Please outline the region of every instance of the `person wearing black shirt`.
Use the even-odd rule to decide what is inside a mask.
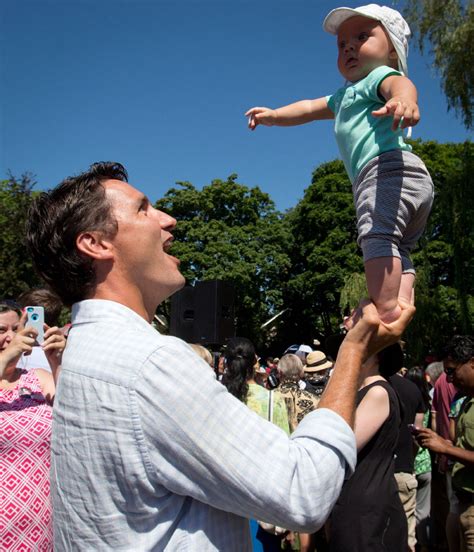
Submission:
[[[416,541],[415,531],[416,527],[416,520],[415,516],[417,480],[414,474],[414,460],[416,452],[413,437],[408,425],[413,424],[421,429],[423,422],[423,417],[426,410],[421,393],[415,384],[397,373],[388,379],[398,396],[401,404],[401,422],[398,442],[395,449],[395,477],[398,486],[400,498],[406,514],[408,523],[408,542],[410,550],[414,552]]]

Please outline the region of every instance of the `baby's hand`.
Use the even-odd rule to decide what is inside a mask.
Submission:
[[[277,117],[276,110],[271,109],[266,107],[255,107],[248,110],[245,114],[245,116],[248,117],[248,127],[253,130],[260,124],[267,126],[272,126],[275,124]]]
[[[371,112],[374,117],[394,116],[393,117],[392,131],[398,130],[399,124],[401,129],[414,126],[420,121],[420,115],[417,103],[412,100],[400,97],[394,96],[382,107],[377,110]],[[401,125],[400,122],[403,117]]]

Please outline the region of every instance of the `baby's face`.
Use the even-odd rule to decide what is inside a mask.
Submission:
[[[396,67],[397,54],[385,30],[378,21],[361,16],[353,16],[340,25],[337,36],[338,50],[338,68],[343,77],[349,81],[354,82],[366,77],[374,68],[384,65]]]

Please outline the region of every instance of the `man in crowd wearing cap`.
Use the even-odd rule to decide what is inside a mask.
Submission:
[[[296,351],[296,355],[300,358],[304,365],[306,363],[306,359],[307,357],[313,350],[310,346],[305,344],[301,344]]]
[[[337,8],[329,13],[322,25],[327,32],[337,35],[338,68],[347,84],[331,95],[311,100],[304,100],[276,109],[255,107],[247,111],[250,129],[254,130],[260,123],[267,126],[291,126],[323,119],[335,119],[335,131],[339,149],[352,184],[356,207],[358,232],[358,243],[362,249],[369,295],[376,304],[381,319],[386,322],[396,320],[400,313],[398,298],[408,301],[412,301],[415,272],[409,255],[424,229],[433,199],[433,186],[430,175],[422,161],[411,152],[411,146],[404,142],[402,129],[418,124],[420,116],[417,101],[417,89],[407,77],[407,63],[409,27],[399,12],[385,6],[370,4],[356,8]]]

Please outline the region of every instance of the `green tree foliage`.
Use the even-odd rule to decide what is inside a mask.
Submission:
[[[308,342],[317,334],[328,334],[334,332],[341,320],[341,311],[339,307],[340,293],[345,281],[350,274],[362,271],[363,266],[356,242],[356,223],[350,182],[341,161],[333,161],[322,165],[314,171],[311,184],[306,190],[303,198],[295,208],[287,216],[295,238],[295,246],[291,252],[291,277],[288,283],[285,298],[285,306],[291,308],[291,313],[287,318],[285,334],[295,342]]]
[[[438,350],[453,333],[472,333],[474,324],[474,216],[474,145],[470,142],[459,144],[439,144],[435,142],[418,142],[413,143],[415,153],[422,158],[431,174],[435,187],[435,200],[426,231],[413,258],[417,268],[416,299],[417,313],[407,332],[410,358],[418,361],[428,352]]]
[[[464,124],[467,128],[473,128],[474,66],[472,59],[472,46],[474,42],[474,3],[470,0],[466,1],[460,0],[408,0],[405,14],[421,51],[429,44],[434,66],[441,76],[442,87],[447,98],[449,107],[454,109],[462,117]]]
[[[424,160],[433,178],[436,197],[426,231],[413,255],[417,270],[416,295],[417,313],[407,332],[409,362],[420,362],[429,351],[436,352],[454,332],[472,333],[474,316],[474,216],[474,145],[470,142],[459,144],[442,144],[418,141],[412,143],[415,153]],[[288,215],[296,244],[291,253],[292,264],[291,276],[286,287],[285,306],[292,309],[284,329],[284,335],[288,341],[301,342],[336,331],[343,313],[354,307],[366,292],[361,253],[356,244],[356,221],[350,184],[340,160],[321,165],[315,170],[311,184],[300,203]]]
[[[269,196],[257,188],[249,188],[238,183],[236,174],[224,181],[216,180],[199,191],[189,182],[178,183],[156,205],[178,218],[173,251],[181,260],[182,271],[190,283],[200,280],[215,279],[229,280],[236,285],[237,333],[250,337],[260,346],[268,342],[269,332],[260,330],[260,325],[282,309],[288,309],[270,333],[273,343],[272,352],[280,352],[291,343],[308,342],[337,331],[343,312],[354,305],[365,292],[362,257],[356,243],[356,224],[351,187],[341,161],[333,161],[319,166],[313,173],[312,182],[295,208],[283,215],[278,212]],[[436,197],[426,231],[412,257],[417,268],[416,297],[417,313],[406,334],[410,362],[421,362],[427,353],[437,351],[453,333],[472,333],[474,325],[474,149],[473,143],[449,144],[416,141],[412,142],[415,153],[424,160],[434,180]],[[19,180],[12,176],[0,183],[0,295],[14,297],[24,290],[39,285],[24,243],[24,226],[28,207],[34,194],[32,177],[24,174]]]
[[[258,344],[266,337],[260,330],[260,325],[280,309],[283,302],[282,293],[282,284],[287,278],[290,263],[287,252],[292,244],[292,236],[283,218],[275,209],[273,201],[258,188],[249,188],[236,182],[238,176],[233,174],[226,181],[216,180],[199,191],[190,182],[180,182],[177,187],[169,190],[163,199],[155,204],[179,220],[174,234],[176,240],[172,252],[181,259],[181,269],[190,284],[200,280],[218,279],[231,281],[235,286],[237,327],[238,334],[250,337]]]
[[[18,179],[10,174],[8,179],[0,182],[0,291],[1,297],[16,297],[23,291],[35,286],[39,285],[39,280],[33,268],[29,253],[26,247],[24,230],[27,212],[32,198],[32,189],[35,183],[31,175],[26,173]]]

